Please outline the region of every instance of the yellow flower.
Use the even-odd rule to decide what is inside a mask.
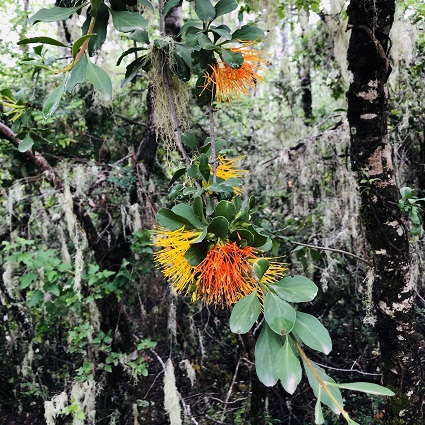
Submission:
[[[191,244],[201,233],[199,232],[184,230],[184,227],[174,231],[159,227],[153,231],[153,246],[163,248],[159,251],[154,253],[154,261],[158,264],[158,268],[163,274],[172,287],[174,287],[177,293],[186,292],[191,288],[195,281],[194,272],[196,267],[190,265],[186,260],[184,256]]]
[[[243,158],[243,155],[232,159],[227,159],[220,155],[217,157],[218,165],[216,171],[216,176],[221,179],[226,180],[232,178],[242,178],[244,174],[248,172],[247,170],[236,169],[235,162]],[[232,188],[236,196],[242,194],[242,189],[236,186]]]
[[[240,68],[235,69],[226,64],[224,61],[218,61],[212,66],[210,65],[211,70],[205,71],[204,76],[205,84],[204,82],[203,91],[212,85],[212,91],[215,96],[218,103],[231,102],[238,99],[243,95],[249,94],[250,89],[255,88],[258,81],[262,81],[263,77],[256,71],[262,70],[261,65],[267,62],[258,55],[265,53],[247,47],[254,43],[246,43],[242,46],[229,49],[233,52],[237,52],[241,53],[244,60]]]

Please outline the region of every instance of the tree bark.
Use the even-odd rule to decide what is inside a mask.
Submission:
[[[381,352],[383,383],[395,392],[395,397],[389,397],[386,403],[384,424],[422,425],[422,380],[414,313],[415,287],[410,281],[410,260],[408,234],[401,212],[398,207],[399,189],[396,180],[392,150],[387,131],[387,111],[388,91],[386,82],[391,71],[388,58],[389,34],[394,18],[395,0],[351,0],[348,10],[349,19],[348,28],[352,30],[348,52],[349,68],[354,77],[347,93],[351,141],[351,158],[353,170],[357,175],[361,197],[361,216],[366,236],[372,251],[374,272],[373,295],[377,315],[376,330]]]

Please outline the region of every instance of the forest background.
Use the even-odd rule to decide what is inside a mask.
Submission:
[[[0,56],[0,150],[1,172],[0,235],[1,239],[0,304],[2,319],[0,330],[0,422],[7,424],[277,424],[346,423],[327,407],[320,418],[315,397],[305,377],[290,395],[280,384],[268,387],[258,378],[254,361],[260,324],[241,336],[229,330],[230,308],[191,301],[190,296],[177,296],[155,267],[150,232],[159,208],[170,208],[191,193],[181,170],[197,160],[195,153],[211,133],[209,100],[201,104],[195,66],[182,53],[170,63],[163,55],[158,68],[144,58],[173,44],[163,34],[188,41],[188,24],[198,19],[205,1],[187,2],[109,1],[107,10],[101,1],[89,2],[98,15],[93,37],[79,38],[89,31],[90,10],[76,1],[1,1]],[[217,18],[217,24],[229,26],[233,32],[248,25],[261,30],[262,80],[236,101],[214,104],[214,136],[225,158],[237,158],[242,170],[242,198],[256,197],[251,213],[253,223],[271,242],[269,256],[283,258],[290,276],[304,275],[320,288],[314,301],[302,303],[302,310],[320,319],[333,339],[332,351],[327,355],[306,345],[307,356],[338,382],[366,381],[387,386],[397,395],[388,398],[344,390],[345,407],[360,424],[422,424],[425,301],[423,297],[424,271],[423,202],[425,186],[424,95],[425,70],[424,5],[421,1],[396,2],[392,13],[385,1],[277,1],[241,1]],[[84,79],[75,72],[61,89],[64,72],[54,72],[74,61],[86,40],[89,56]],[[356,123],[357,98],[374,107],[380,122]],[[75,7],[75,13],[39,20],[30,18],[41,8]],[[190,131],[178,146],[170,104],[175,104],[181,132]],[[375,73],[376,91],[379,103],[365,95],[370,71]],[[381,169],[361,163],[382,150]],[[159,84],[164,75],[171,76],[171,102],[166,87]],[[382,15],[394,13],[394,22],[381,26]],[[124,21],[115,18],[123,11],[136,14]],[[363,74],[368,76],[360,91],[356,85]],[[389,240],[392,228],[400,239]],[[46,41],[47,36],[60,41],[56,45]],[[370,119],[370,110],[357,114]]]

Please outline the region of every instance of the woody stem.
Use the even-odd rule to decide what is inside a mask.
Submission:
[[[215,140],[215,136],[214,113],[214,109],[213,105],[209,105],[208,109],[210,126],[210,139],[211,153],[210,162],[212,169],[212,179],[213,183],[216,183],[217,165],[217,156]]]

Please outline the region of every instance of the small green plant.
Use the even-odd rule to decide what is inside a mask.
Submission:
[[[376,181],[380,181],[382,179],[378,178],[371,178],[368,172],[369,171],[363,171],[363,176],[364,176],[362,180],[360,180],[360,186],[359,186],[361,190],[360,193],[367,192],[365,193],[369,194],[373,183]]]
[[[420,201],[425,201],[425,198],[419,198],[414,196],[414,192],[412,188],[408,187],[402,187],[400,190],[401,198],[399,201],[398,205],[401,211],[407,213],[412,225],[411,232],[414,237],[420,234],[422,230],[423,221],[422,218],[422,209],[420,205]]]

